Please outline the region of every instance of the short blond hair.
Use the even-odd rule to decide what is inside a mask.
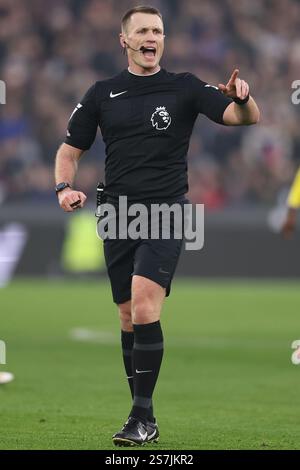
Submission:
[[[159,16],[162,21],[163,21],[162,15],[160,11],[157,9],[151,6],[144,6],[140,5],[142,6],[137,6],[130,9],[125,13],[122,19],[121,23],[122,31],[126,31],[127,27],[132,15],[136,13],[143,13],[155,15]]]

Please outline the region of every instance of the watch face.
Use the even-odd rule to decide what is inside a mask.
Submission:
[[[57,192],[61,191],[67,187],[69,187],[69,184],[64,182],[60,183],[56,186],[56,192]]]

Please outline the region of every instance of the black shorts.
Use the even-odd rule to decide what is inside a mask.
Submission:
[[[139,275],[147,278],[155,282],[166,289],[166,297],[170,292],[172,279],[177,266],[183,242],[183,238],[179,239],[172,237],[169,239],[139,239],[135,240],[131,239],[104,239],[104,252],[107,269],[111,284],[113,299],[116,304],[123,303],[131,299],[131,284],[133,275]],[[186,199],[181,198],[174,201],[179,203],[188,202]]]

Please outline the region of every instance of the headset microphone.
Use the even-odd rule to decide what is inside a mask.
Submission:
[[[129,45],[129,44],[124,41],[124,45],[136,52],[140,52],[142,53],[145,48],[144,47],[143,45],[140,49],[135,49]],[[124,54],[125,52],[125,46],[124,48]]]

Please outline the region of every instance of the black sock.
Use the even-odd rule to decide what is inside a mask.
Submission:
[[[121,338],[123,358],[124,365],[127,376],[128,383],[130,388],[132,399],[134,398],[134,384],[132,364],[132,355],[134,340],[134,332],[128,332],[121,330]],[[151,401],[151,406],[149,407],[147,420],[154,422],[153,410],[153,406]]]
[[[132,398],[133,400],[134,394],[133,374],[132,371],[132,352],[134,340],[134,333],[132,332],[127,332],[122,330],[121,333],[121,339],[123,358],[124,365],[127,376],[128,383],[130,388]]]
[[[132,361],[133,366],[134,386],[134,397],[133,406],[130,415],[144,421],[149,418],[149,409],[152,403],[152,396],[159,373],[163,355],[163,338],[160,321],[154,323],[139,325],[133,325],[134,331],[134,341]]]

